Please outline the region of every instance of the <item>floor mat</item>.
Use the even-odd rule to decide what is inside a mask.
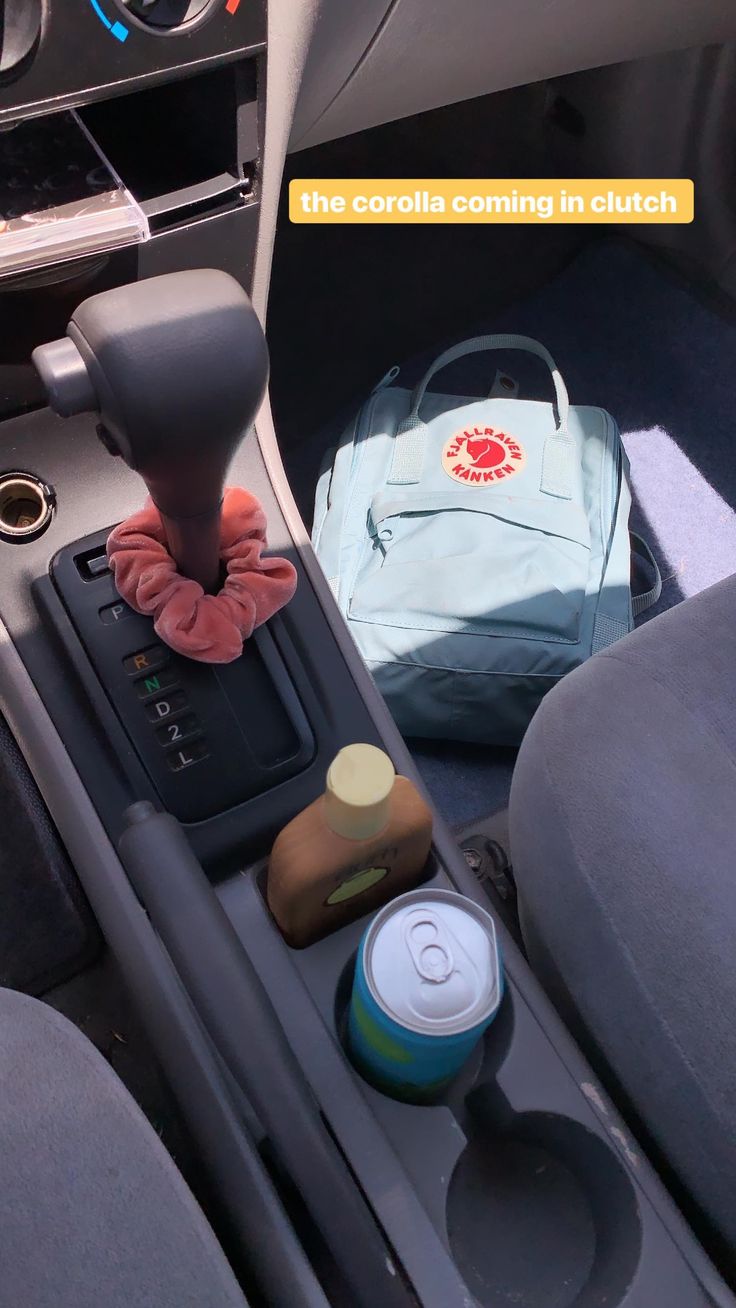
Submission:
[[[644,620],[736,571],[736,452],[733,433],[734,379],[736,372],[736,325],[696,300],[681,280],[631,242],[603,239],[589,244],[561,274],[536,293],[485,320],[467,322],[466,336],[495,332],[515,332],[540,338],[555,356],[574,403],[599,405],[609,410],[618,421],[631,462],[634,499],[632,527],[649,539],[665,580],[660,602]],[[411,750],[438,807],[455,826],[502,807],[507,801],[514,751],[412,741]],[[540,366],[515,352],[495,356],[477,355],[463,359],[442,373],[442,389],[449,393],[486,395],[496,367],[503,366],[518,380],[524,398],[547,398],[549,382]],[[402,366],[399,385],[413,385],[436,354],[452,342],[439,340],[434,350]]]
[[[83,894],[16,743],[4,721],[0,717],[0,896],[3,904],[0,919],[0,985],[36,995],[57,984],[89,964],[99,948],[99,934]]]

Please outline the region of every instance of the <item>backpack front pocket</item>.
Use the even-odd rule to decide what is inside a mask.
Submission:
[[[567,501],[545,501],[496,495],[494,490],[425,493],[418,490],[375,496],[369,516],[369,540],[352,587],[348,612],[350,619],[377,624],[447,632],[502,636],[576,644],[590,566],[590,530],[584,509]]]

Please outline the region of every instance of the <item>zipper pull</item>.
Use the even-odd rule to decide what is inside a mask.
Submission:
[[[394,365],[372,389],[371,394],[373,395],[390,385],[400,373],[400,366]]]

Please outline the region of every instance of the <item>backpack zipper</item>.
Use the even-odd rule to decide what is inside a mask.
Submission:
[[[400,372],[399,366],[394,364],[373,388],[360,410],[355,421],[352,440],[353,456],[347,481],[345,501],[346,513],[350,503],[356,477],[362,459],[364,438],[368,433],[376,399],[379,393],[393,382]]]
[[[400,373],[400,367],[394,364],[389,370],[373,388],[370,395],[375,394],[392,383]]]
[[[359,474],[365,447],[365,438],[369,432],[377,398],[380,393],[393,382],[400,372],[399,366],[394,364],[373,388],[356,417],[351,444],[353,455],[347,479],[342,522],[343,527],[348,516],[357,479]],[[348,604],[362,559],[363,549],[357,551],[355,568],[349,581]],[[340,584],[345,580],[340,573]]]

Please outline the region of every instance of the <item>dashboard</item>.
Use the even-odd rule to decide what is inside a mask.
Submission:
[[[660,52],[724,41],[736,33],[734,8],[720,0],[651,0],[643,5],[637,0],[454,0],[346,0],[322,0],[313,30],[291,134],[291,148],[298,149],[395,119],[511,87]]]

